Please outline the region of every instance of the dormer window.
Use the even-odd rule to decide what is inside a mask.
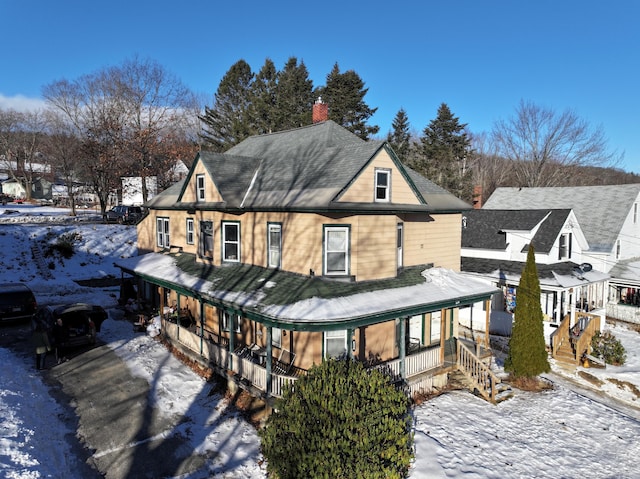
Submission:
[[[201,202],[205,201],[205,177],[203,174],[200,174],[196,175],[196,201]]]
[[[390,181],[391,171],[386,169],[375,169],[375,202],[390,202]]]

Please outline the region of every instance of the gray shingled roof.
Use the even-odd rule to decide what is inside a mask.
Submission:
[[[542,221],[541,225],[532,239],[532,243],[536,251],[540,253],[549,253],[565,222],[571,211],[567,209],[561,210],[497,210],[475,209],[464,213],[465,218],[462,231],[462,247],[483,249],[502,250],[506,249],[506,235],[502,232],[506,230],[519,231],[530,231]]]
[[[529,188],[506,187],[498,188],[484,204],[483,209],[533,209],[548,208],[561,209],[571,208],[574,212],[582,230],[588,242],[591,251],[610,252],[613,248],[616,240],[624,222],[640,192],[640,184],[627,184],[623,185],[604,185],[600,186]]]
[[[434,212],[469,210],[470,205],[398,162],[398,168],[405,171],[406,177],[424,204],[418,205],[343,203],[338,200],[358,174],[385,145],[384,141],[365,141],[330,120],[297,129],[250,137],[223,154],[203,151],[199,155],[200,160],[210,174],[224,201],[218,204],[198,205],[198,207],[240,209],[281,209],[342,210],[351,208],[378,211],[389,210]],[[186,203],[173,205],[178,208],[194,206]]]

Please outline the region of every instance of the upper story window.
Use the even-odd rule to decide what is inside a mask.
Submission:
[[[240,262],[240,224],[236,222],[222,222],[222,247],[223,261],[230,262]]]
[[[350,230],[349,226],[325,226],[324,231],[324,275],[349,275],[349,234]]]
[[[375,202],[390,202],[390,181],[391,171],[386,169],[375,169]]]
[[[616,259],[620,259],[621,253],[621,246],[620,239],[618,239],[617,241],[616,239],[615,252],[615,257]]]
[[[572,239],[572,233],[565,233],[560,235],[559,240],[559,254],[558,259],[560,260],[567,259],[571,259]]]
[[[205,201],[205,175],[203,174],[200,174],[196,175],[196,201],[201,202]]]
[[[156,226],[157,246],[163,248],[168,248],[170,245],[169,222],[169,218],[163,217],[158,217],[156,220]]]
[[[268,244],[268,267],[275,268],[279,268],[281,265],[282,234],[282,226],[278,223],[268,223],[268,236],[267,240]]]
[[[213,229],[213,221],[200,221],[200,229],[198,249],[198,253],[200,257],[212,259],[213,257],[213,239],[214,234]]]
[[[187,218],[186,221],[186,243],[189,244],[194,244],[194,222],[193,218]]]
[[[634,203],[633,208],[633,223],[635,224],[637,223],[638,215],[638,203]]]

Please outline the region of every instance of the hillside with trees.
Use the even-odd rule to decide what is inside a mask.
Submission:
[[[70,201],[73,206],[74,184],[84,184],[98,196],[102,210],[106,208],[111,194],[122,187],[119,179],[126,176],[145,178],[157,177],[160,192],[175,181],[166,173],[178,159],[188,166],[200,148],[223,152],[250,136],[280,131],[312,124],[312,105],[320,97],[329,107],[329,118],[364,140],[387,140],[401,161],[465,201],[474,202],[473,189],[479,186],[485,199],[499,186],[569,186],[640,183],[640,176],[616,168],[621,157],[609,151],[603,130],[592,127],[570,110],[560,112],[524,101],[517,105],[512,116],[498,121],[491,132],[476,133],[442,101],[429,124],[418,130],[412,126],[405,110],[400,108],[386,134],[369,121],[378,109],[366,103],[367,88],[363,79],[353,70],[342,71],[336,62],[328,72],[325,85],[314,85],[303,61],[291,56],[280,71],[269,57],[256,73],[242,58],[232,65],[220,81],[211,104],[203,107],[192,92],[156,62],[135,57],[119,65],[104,68],[77,78],[58,80],[42,87],[47,108],[41,111],[21,112],[0,109],[0,167],[9,178],[20,182],[26,188],[28,201],[34,182],[41,177],[66,184]],[[143,180],[143,198],[148,198]]]

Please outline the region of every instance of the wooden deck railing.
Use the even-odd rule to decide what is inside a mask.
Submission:
[[[265,393],[267,389],[267,376],[265,366],[257,364],[248,357],[228,351],[228,345],[216,342],[216,338],[208,339],[206,332],[204,337],[169,321],[163,321],[163,328],[164,334],[199,355],[205,360],[223,370],[227,370],[229,363],[229,357],[233,356],[232,371],[258,389]],[[415,392],[432,389],[433,378],[421,374],[443,366],[440,360],[441,348],[437,346],[410,355],[405,358],[405,375],[410,391]],[[291,368],[296,374],[284,375],[272,372],[271,379],[271,395],[281,398],[285,385],[295,382],[301,371],[297,368]],[[394,359],[372,367],[387,368],[392,375],[400,378],[400,359]]]
[[[472,383],[477,389],[480,394],[487,400],[495,404],[496,400],[497,385],[501,382],[497,377],[490,369],[488,365],[481,360],[467,347],[461,341],[457,341],[457,346],[458,368]]]
[[[581,357],[584,352],[590,353],[591,341],[596,331],[600,331],[600,316],[584,312],[576,314],[576,324],[570,329],[571,316],[567,315],[562,321],[556,331],[551,334],[551,341],[552,357],[556,357],[559,350],[565,343],[570,343],[573,354],[573,358],[576,362],[580,361]]]
[[[569,337],[570,315],[567,315],[561,322],[559,326],[556,330],[551,333],[550,337],[552,353],[552,357],[556,357],[558,351],[565,341],[569,341]]]

